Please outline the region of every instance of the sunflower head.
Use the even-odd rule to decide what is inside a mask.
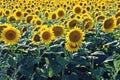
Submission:
[[[66,11],[62,8],[58,8],[57,12],[57,16],[60,18],[65,16],[66,15]]]
[[[12,45],[17,43],[20,37],[20,31],[17,29],[13,27],[7,27],[9,28],[5,28],[2,32],[1,34],[2,40],[6,43],[4,44]]]
[[[54,34],[52,30],[48,28],[49,29],[46,29],[40,32],[40,38],[42,42],[46,44],[50,44],[54,38]]]
[[[32,43],[35,45],[37,45],[40,40],[40,37],[38,33],[36,32],[35,32],[32,37]]]
[[[68,26],[69,28],[73,28],[77,25],[78,21],[78,19],[76,18],[74,18],[68,22]]]
[[[79,44],[83,39],[84,41],[84,36],[85,36],[84,32],[81,32],[83,31],[79,28],[75,27],[72,29],[67,33],[66,40],[67,41],[69,42],[73,45]]]
[[[17,20],[21,19],[23,16],[23,12],[20,10],[16,10],[14,13],[15,16]]]
[[[116,21],[115,17],[109,17],[111,18],[106,18],[103,23],[102,30],[105,32],[112,32],[117,26],[116,25]]]
[[[53,32],[55,37],[58,38],[64,36],[65,32],[65,30],[64,26],[60,25],[54,25],[52,26],[52,30]]]
[[[82,7],[79,5],[75,5],[73,8],[73,12],[74,14],[78,14],[82,13]]]

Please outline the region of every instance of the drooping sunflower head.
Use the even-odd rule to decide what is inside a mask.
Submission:
[[[79,5],[75,5],[73,8],[73,12],[74,14],[78,14],[82,13],[82,7]]]
[[[35,45],[37,45],[40,40],[40,37],[38,33],[37,32],[33,34],[32,39],[32,43]]]
[[[60,25],[54,25],[52,26],[52,30],[53,32],[55,37],[58,38],[64,36],[65,32],[65,30],[64,26]]]
[[[84,32],[81,32],[83,31],[79,28],[75,27],[69,31],[66,36],[66,41],[70,42],[73,46],[74,45],[79,44],[83,39],[84,41],[85,36]]]
[[[48,28],[49,29],[46,29],[40,32],[40,38],[42,42],[46,44],[50,44],[54,38],[54,34],[52,30]]]
[[[16,18],[14,14],[12,14],[7,17],[7,21],[11,23],[16,22],[17,19]]]
[[[82,42],[81,42],[78,44],[76,44],[74,45],[69,42],[66,42],[65,45],[65,49],[70,52],[78,51],[80,48],[82,44]]]
[[[65,16],[66,15],[66,11],[62,8],[58,8],[57,12],[57,16],[60,18]]]
[[[20,38],[20,31],[17,29],[13,27],[7,27],[9,28],[5,28],[2,32],[1,34],[2,40],[3,42],[4,40],[5,44],[12,45],[17,43]]]
[[[116,25],[116,21],[115,17],[109,17],[111,18],[106,18],[103,23],[102,30],[105,32],[112,32],[117,26]]]

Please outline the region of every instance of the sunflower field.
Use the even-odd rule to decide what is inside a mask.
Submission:
[[[120,0],[0,0],[0,80],[120,80]]]

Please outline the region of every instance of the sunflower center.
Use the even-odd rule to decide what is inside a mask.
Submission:
[[[56,14],[52,14],[52,19],[56,19]]]
[[[16,33],[14,31],[10,30],[6,32],[5,37],[9,40],[14,40],[16,36]]]
[[[64,12],[62,10],[58,12],[58,16],[62,17],[64,14]]]
[[[33,18],[33,16],[28,16],[27,19],[27,23],[31,23],[30,22]]]
[[[70,28],[74,27],[77,23],[77,20],[73,20],[69,22],[69,26]]]
[[[75,9],[75,13],[80,13],[81,11],[80,7],[76,7]]]
[[[9,14],[9,11],[6,11],[6,14]]]
[[[71,32],[69,36],[70,40],[70,41],[74,42],[78,42],[80,39],[80,33],[78,31],[75,31]]]
[[[113,27],[114,20],[113,19],[109,19],[107,20],[106,20],[104,24],[104,28],[108,29],[112,27]]]
[[[48,40],[50,37],[50,33],[48,32],[44,32],[42,36],[42,37],[44,40]]]
[[[40,39],[39,35],[35,35],[34,37],[34,41],[40,41]]]
[[[58,27],[53,28],[54,34],[56,36],[61,36],[63,32],[63,29],[62,28],[58,26]]]
[[[38,20],[36,23],[37,25],[41,25],[41,21]]]
[[[21,17],[22,14],[19,10],[16,14],[17,17]]]

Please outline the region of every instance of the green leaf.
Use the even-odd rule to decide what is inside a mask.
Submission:
[[[65,67],[69,62],[60,56],[58,56],[56,60],[62,67]]]
[[[120,69],[120,54],[114,54],[114,66],[116,71],[118,72]]]
[[[53,70],[50,66],[49,69],[48,76],[51,77],[52,77],[54,73],[53,74]]]

